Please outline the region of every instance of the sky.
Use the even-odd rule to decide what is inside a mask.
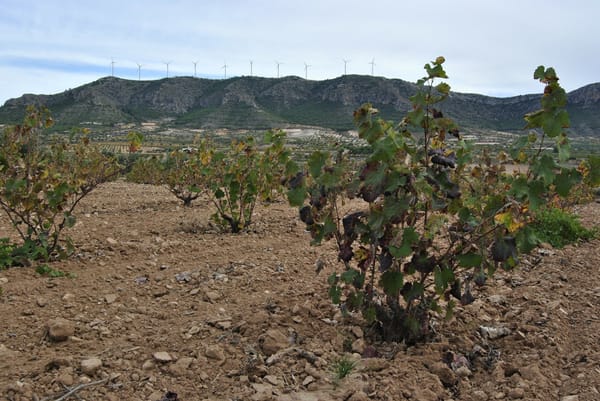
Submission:
[[[332,79],[345,74],[364,74],[415,81],[424,75],[423,65],[441,55],[446,58],[445,68],[453,91],[503,97],[542,92],[543,86],[532,78],[538,64],[555,67],[563,87],[568,91],[600,81],[600,0],[430,0],[426,1],[390,0],[118,0],[0,0],[0,104],[26,93],[54,94],[112,75],[131,80],[155,80],[175,76],[194,76],[215,79],[246,75],[270,77],[295,75],[312,80]]]

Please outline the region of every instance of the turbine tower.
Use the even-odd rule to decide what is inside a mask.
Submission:
[[[352,60],[348,60],[344,59],[342,60],[344,64],[344,75],[348,74],[347,73],[347,64]]]
[[[309,67],[311,67],[311,65],[309,65],[305,62],[304,61],[305,71],[305,79],[309,79],[307,77],[307,72]]]
[[[279,78],[280,69],[280,65],[284,63],[277,61],[275,61],[277,68],[277,78]]]
[[[115,63],[114,58],[111,57],[111,76],[114,77],[114,65]]]
[[[194,77],[196,77],[197,65],[198,61],[193,61],[194,69]]]
[[[171,61],[167,62],[163,62],[166,66],[166,78],[169,78],[169,66],[171,63]]]
[[[142,64],[136,63],[138,67],[138,81],[141,80],[141,70]]]
[[[249,61],[250,67],[250,76],[253,76],[253,60],[251,60]]]
[[[227,66],[226,61],[222,67],[224,70],[224,79],[227,79]]]
[[[370,63],[369,63],[371,66],[371,75],[374,76],[374,68],[375,64],[374,57]]]

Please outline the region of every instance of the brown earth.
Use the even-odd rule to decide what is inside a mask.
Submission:
[[[47,278],[35,273],[34,268],[13,268],[0,272],[0,398],[8,400],[240,400],[349,400],[501,400],[506,399],[584,401],[600,400],[600,240],[559,249],[542,249],[527,257],[516,272],[500,274],[476,292],[477,301],[458,310],[451,322],[438,322],[433,342],[411,346],[367,342],[357,317],[346,318],[328,301],[325,277],[338,266],[332,246],[311,247],[309,238],[293,209],[281,202],[257,211],[251,231],[236,235],[221,233],[207,223],[211,208],[206,201],[197,200],[192,208],[183,208],[165,188],[117,182],[103,185],[80,203],[77,225],[69,232],[76,244],[76,255],[65,261],[50,263],[51,268],[71,273],[77,277]],[[350,347],[356,352],[347,356],[358,362],[346,378],[334,380],[335,365]],[[600,203],[578,207],[585,225],[599,224]],[[0,217],[0,237],[10,235],[11,229],[4,215]],[[315,274],[315,260],[325,261],[325,272]]]

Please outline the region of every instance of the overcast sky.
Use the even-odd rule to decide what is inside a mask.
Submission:
[[[166,77],[168,61],[169,76],[193,76],[195,61],[197,77],[223,79],[226,67],[227,77],[251,74],[260,76],[276,78],[278,61],[280,76],[295,75],[314,80],[330,79],[343,75],[345,59],[347,74],[368,74],[414,81],[424,75],[423,65],[441,55],[445,56],[449,82],[454,91],[506,96],[540,92],[543,87],[532,79],[534,69],[541,64],[555,67],[565,89],[569,91],[600,80],[600,1],[596,0],[395,0],[218,0],[142,0],[0,0],[0,102],[27,93],[57,93],[112,74],[125,79],[157,79]]]

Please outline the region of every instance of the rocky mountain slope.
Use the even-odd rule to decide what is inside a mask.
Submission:
[[[402,80],[358,75],[349,75],[323,81],[312,81],[293,76],[281,78],[237,77],[224,80],[215,80],[181,77],[149,81],[136,81],[109,77],[54,95],[24,95],[19,98],[8,100],[0,109],[0,123],[14,123],[19,121],[27,104],[43,104],[53,112],[59,127],[71,127],[85,122],[106,125],[127,122],[140,122],[160,120],[174,127],[261,129],[294,125],[309,125],[342,130],[352,128],[352,112],[364,102],[370,102],[377,107],[385,118],[396,120],[410,107],[409,97],[415,92],[415,85]],[[444,112],[465,127],[506,131],[519,130],[523,127],[523,115],[539,107],[539,94],[502,98],[453,92],[450,98],[443,106]],[[600,83],[595,83],[569,93],[569,110],[575,135],[600,135]]]

